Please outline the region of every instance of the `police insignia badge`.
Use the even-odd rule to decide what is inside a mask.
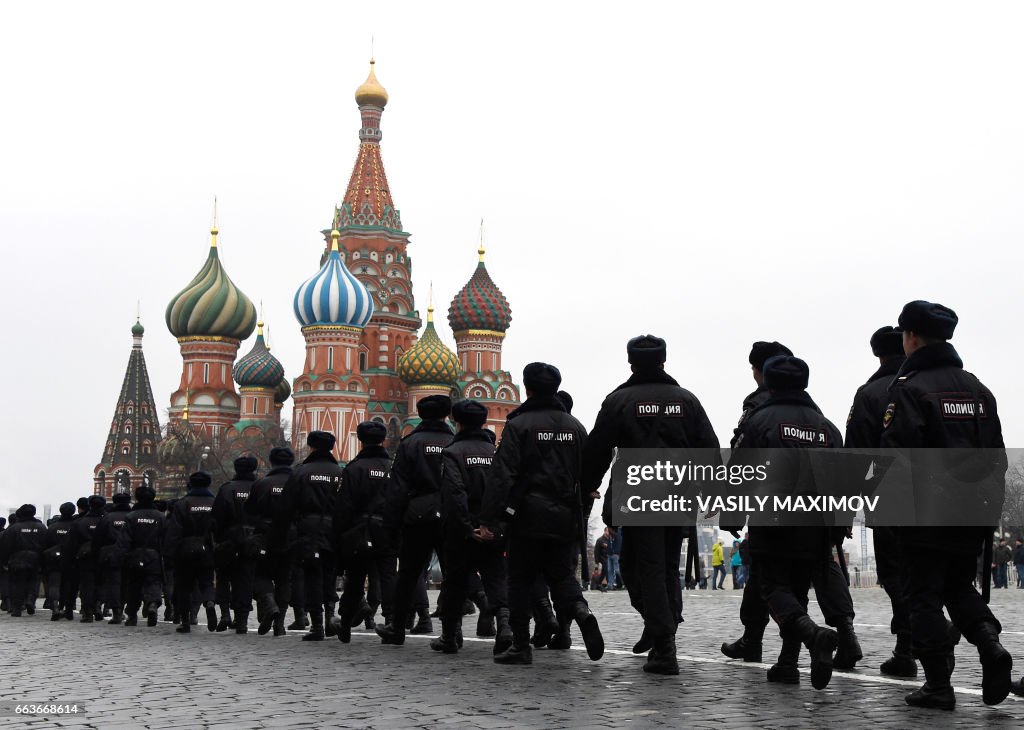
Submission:
[[[855,406],[851,405],[846,423],[847,427],[849,426],[853,419],[854,407]]]
[[[893,419],[895,411],[895,403],[889,403],[884,414],[883,419],[883,428],[888,428],[890,425]]]

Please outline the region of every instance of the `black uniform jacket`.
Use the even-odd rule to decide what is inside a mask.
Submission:
[[[73,555],[69,549],[74,519],[73,515],[65,518],[62,514],[58,519],[48,525],[47,530],[46,552],[51,556],[47,564],[47,569],[62,569],[73,564]]]
[[[308,558],[318,557],[320,552],[332,552],[334,548],[334,538],[332,526],[336,494],[341,482],[342,469],[330,452],[313,451],[299,466],[295,467],[282,492],[280,509],[274,520],[275,543],[280,544],[286,537],[290,526],[294,525],[296,537],[296,547]]]
[[[164,545],[164,556],[175,559],[186,541],[196,544],[202,543],[206,548],[208,555],[212,556],[212,535],[214,524],[213,511],[214,495],[208,488],[191,489],[187,496],[174,502],[168,522]],[[189,544],[189,553],[193,552]]]
[[[221,486],[215,498],[213,509],[215,525],[215,537],[218,542],[230,541],[236,544],[243,543],[245,536],[244,528],[255,524],[255,518],[245,510],[245,504],[250,497],[253,484],[256,480],[256,474],[236,475],[231,481]]]
[[[130,512],[130,505],[124,504],[114,506],[110,511],[105,513],[92,535],[93,544],[92,549],[102,567],[118,567],[123,563],[127,548],[127,543],[125,529],[127,516]]]
[[[605,398],[585,447],[583,488],[585,493],[597,491],[614,455],[615,448],[719,448],[719,441],[699,400],[693,393],[679,386],[674,379],[659,369],[653,372],[636,373]],[[611,523],[612,496],[610,484],[604,499],[603,516],[607,525]]]
[[[769,462],[768,479],[756,485],[758,494],[784,497],[816,494],[819,486],[814,482],[814,475],[804,454],[806,449],[839,448],[842,444],[842,436],[805,391],[779,391],[771,394],[767,400],[748,414],[737,437],[730,466]],[[800,559],[817,560],[828,554],[830,543],[830,530],[820,515],[808,514],[804,526],[765,526],[765,521],[752,514],[749,531],[751,552]]]
[[[730,448],[735,448],[736,442],[742,430],[742,427],[750,413],[752,411],[767,401],[770,396],[770,392],[766,386],[762,384],[756,389],[745,397],[742,404],[742,409],[741,416],[734,430],[732,438],[730,442]]]
[[[280,510],[283,503],[283,495],[285,486],[293,471],[293,467],[289,465],[274,466],[263,478],[257,480],[251,485],[248,498],[245,502],[245,511],[250,518],[258,534],[270,535],[275,517]],[[294,528],[291,528],[291,535],[285,535],[285,542],[272,547],[282,548],[294,542]]]
[[[378,552],[391,552],[395,549],[396,537],[392,532],[386,532],[383,526],[383,513],[389,490],[392,484],[391,471],[391,457],[381,445],[367,445],[344,468],[340,487],[335,504],[334,526],[339,546],[343,534],[360,523],[368,521],[369,536]]]
[[[385,522],[390,530],[401,524],[428,524],[440,521],[441,507],[440,491],[442,452],[452,441],[454,435],[450,427],[443,420],[423,420],[414,430],[400,441],[391,470],[392,487],[389,491],[385,514]]]
[[[894,357],[881,364],[877,371],[856,391],[847,421],[844,444],[846,448],[856,448],[875,449],[879,448],[883,429],[882,424],[887,405],[889,401],[888,388],[904,362],[904,358]]]
[[[126,522],[125,531],[128,549],[133,551],[143,549],[149,550],[162,551],[166,525],[166,519],[163,513],[150,505],[146,506],[137,504],[126,516]]]
[[[575,540],[578,533],[580,501],[587,514],[592,504],[589,492],[580,495],[580,484],[583,474],[583,455],[588,433],[579,421],[568,413],[556,398],[535,396],[529,399],[509,415],[489,472],[479,522],[493,531],[500,531],[500,523],[508,523],[510,536],[567,542]]]
[[[107,514],[101,509],[88,512],[75,518],[72,523],[71,535],[68,544],[68,550],[80,569],[91,570],[95,569],[96,561],[96,556],[93,551],[93,535],[100,521]]]
[[[495,453],[495,448],[491,433],[481,428],[460,431],[453,441],[443,452],[442,477],[442,510],[446,532],[451,538],[469,537],[473,530],[479,526],[479,516],[483,501],[487,475]]]
[[[42,552],[46,549],[48,536],[47,527],[34,516],[17,522],[6,529],[0,537],[0,565],[5,564],[12,570],[35,570],[40,567]]]
[[[927,527],[928,523],[954,523],[965,502],[984,504],[995,525],[1001,512],[1007,462],[995,397],[974,375],[964,370],[962,361],[951,344],[944,342],[925,346],[910,355],[889,387],[889,401],[883,417],[881,444],[882,448],[902,448],[919,450],[910,452],[915,509],[918,526],[901,530],[901,538],[907,544],[925,546],[936,550],[972,554],[981,550],[988,529],[983,527]],[[932,449],[956,449],[946,457]]]

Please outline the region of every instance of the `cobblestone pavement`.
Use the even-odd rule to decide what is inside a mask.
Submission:
[[[678,677],[651,677],[640,670],[643,660],[629,651],[641,628],[624,592],[586,593],[606,635],[609,650],[601,662],[588,661],[576,633],[574,652],[535,651],[533,667],[500,667],[492,662],[490,641],[468,637],[464,650],[454,657],[433,653],[423,637],[409,636],[404,647],[381,646],[376,636],[359,630],[347,646],[331,638],[322,643],[299,642],[299,631],[284,637],[209,633],[202,625],[189,636],[178,636],[167,623],[152,629],[49,620],[49,611],[39,610],[34,617],[0,618],[0,725],[14,727],[178,728],[465,727],[738,727],[1024,727],[1024,700],[1012,696],[996,709],[982,705],[976,651],[964,642],[958,648],[955,678],[958,706],[953,713],[910,709],[902,697],[919,683],[882,677],[876,669],[891,649],[885,596],[878,588],[853,591],[858,613],[856,624],[866,656],[855,672],[837,673],[827,691],[813,691],[806,676],[799,687],[766,684],[763,665],[743,664],[720,655],[721,640],[739,636],[739,591],[687,591],[684,623],[679,634],[681,673]],[[993,609],[1004,625],[1003,641],[1016,659],[1015,677],[1024,672],[1024,590],[993,591]],[[13,702],[78,701],[83,709],[76,715],[27,718],[13,715]],[[780,640],[770,629],[765,649],[766,660],[779,649]]]

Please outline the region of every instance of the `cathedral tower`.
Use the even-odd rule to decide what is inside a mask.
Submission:
[[[240,420],[240,403],[232,378],[233,365],[240,343],[254,331],[257,319],[255,306],[229,278],[219,258],[217,239],[218,230],[215,224],[211,230],[211,245],[206,263],[188,286],[176,295],[167,306],[165,318],[168,329],[178,339],[183,362],[183,369],[178,389],[171,396],[170,420],[175,424],[187,412],[187,419],[199,438],[219,439],[223,431]]]
[[[362,331],[355,355],[360,372],[368,384],[368,416],[385,424],[389,428],[388,448],[396,445],[406,413],[408,391],[396,373],[399,358],[414,345],[421,322],[413,297],[410,260],[407,254],[409,234],[403,230],[400,215],[393,201],[381,154],[381,118],[389,96],[375,76],[375,62],[371,59],[368,79],[356,89],[355,98],[361,118],[358,153],[343,200],[335,210],[331,228],[340,234],[339,251],[348,268],[369,292],[374,306],[373,315]],[[330,247],[329,229],[324,232],[328,256]]]
[[[294,406],[292,428],[293,449],[297,452],[305,448],[307,434],[317,430],[328,431],[336,435],[335,458],[348,462],[359,452],[359,445],[355,435],[358,424],[367,419],[371,380],[363,374],[360,355],[364,331],[374,312],[374,306],[366,287],[346,268],[339,251],[339,231],[331,231],[331,249],[320,270],[298,288],[294,298],[294,312],[306,341],[306,356],[302,374],[295,379],[292,395]]]
[[[156,489],[157,469],[157,448],[160,442],[160,425],[142,347],[143,327],[138,320],[131,329],[133,345],[108,437],[100,463],[94,468],[94,492],[109,499],[117,492],[131,492],[145,482]]]
[[[481,401],[489,410],[487,426],[500,437],[507,415],[519,405],[519,391],[509,372],[502,369],[502,345],[511,320],[511,310],[508,302],[491,278],[485,266],[485,252],[481,229],[481,239],[478,251],[479,261],[476,269],[468,282],[453,299],[449,309],[448,321],[454,333],[459,361],[463,374],[458,383],[458,389],[462,397]]]

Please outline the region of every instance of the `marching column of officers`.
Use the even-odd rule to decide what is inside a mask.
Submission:
[[[549,363],[531,363],[522,373],[527,399],[509,416],[498,448],[483,404],[434,395],[416,404],[421,423],[401,441],[393,459],[383,447],[387,429],[377,421],[359,424],[360,453],[343,468],[332,455],[336,437],[324,431],[308,434],[309,456],[296,467],[291,449],[275,447],[268,456],[270,471],[257,479],[258,460],[248,455],[235,460],[235,477],[213,494],[209,473],[192,473],[187,496],[165,506],[148,486],[114,496],[112,509],[97,495],[60,506],[60,517],[44,527],[31,504],[22,506],[0,538],[3,604],[12,617],[33,613],[41,581],[53,621],[72,618],[79,597],[82,622],[101,621],[108,610],[111,624],[156,626],[159,608],[187,634],[205,608],[208,630],[246,632],[254,599],[259,634],[284,635],[286,607],[295,610],[291,629],[309,628],[302,640],[351,639],[351,629],[383,612],[384,624],[374,626],[383,644],[403,645],[407,631],[432,633],[424,582],[434,553],[438,556],[444,580],[438,604],[442,630],[430,648],[453,655],[462,647],[464,603],[480,607],[477,635],[494,637],[494,662],[530,665],[534,646],[568,649],[574,621],[592,661],[604,655],[603,635],[581,592],[578,568],[586,582],[586,523],[617,448],[718,448],[719,441],[698,398],[665,372],[665,340],[645,334],[626,345],[632,375],[605,398],[591,434],[571,415],[572,399],[560,389],[561,373]],[[1012,682],[1012,658],[999,641],[1001,626],[974,585],[977,559],[991,532],[984,527],[873,527],[879,579],[892,603],[893,656],[881,665],[882,674],[915,678],[920,661],[926,683],[905,698],[913,706],[953,709],[953,648],[962,638],[976,646],[983,672],[983,701],[998,705],[1011,691],[1024,695],[1024,680]],[[856,393],[846,427],[845,446],[858,448],[1004,448],[994,395],[964,367],[950,340],[957,322],[955,312],[939,304],[915,300],[904,307],[896,327],[881,327],[869,341],[881,366]],[[763,635],[771,618],[778,625],[783,647],[767,681],[798,684],[801,649],[809,651],[811,686],[826,688],[835,669],[850,670],[864,657],[853,627],[854,607],[844,570],[831,556],[849,530],[821,525],[793,529],[749,524],[751,563],[740,609],[743,636],[721,646],[726,657],[760,663]],[[757,389],[746,397],[731,443],[737,464],[753,449],[838,448],[845,440],[808,394],[809,366],[779,342],[756,342],[748,357]],[[623,527],[621,570],[631,604],[645,622],[634,652],[647,654],[644,672],[677,675],[676,634],[683,617],[679,566],[682,541],[696,531],[689,525]],[[951,398],[975,404],[979,418],[949,417],[940,401]],[[808,593],[812,585],[828,627],[819,626],[808,616]],[[738,534],[747,516],[722,515],[722,528]],[[611,486],[604,498],[604,522],[613,524]],[[799,437],[780,426],[799,423]],[[340,602],[335,586],[344,575]]]

